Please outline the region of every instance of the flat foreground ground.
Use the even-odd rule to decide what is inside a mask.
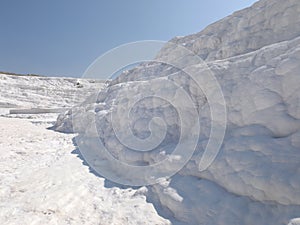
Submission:
[[[129,189],[121,189],[117,187],[106,187],[104,178],[94,175],[73,150],[77,149],[72,142],[73,134],[64,134],[46,129],[50,126],[49,119],[40,115],[39,120],[0,117],[0,224],[5,225],[18,224],[95,224],[100,225],[135,224],[169,224],[169,222],[158,215],[152,204],[146,202],[146,198],[143,193],[146,188],[137,190]]]

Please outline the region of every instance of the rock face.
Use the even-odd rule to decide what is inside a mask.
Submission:
[[[300,8],[298,2],[294,0],[281,1],[269,0],[263,0],[258,2],[251,7],[237,12],[209,26],[199,33],[181,38],[175,38],[171,41],[185,46],[200,56],[205,60],[216,60],[223,59],[251,52],[259,49],[265,46],[299,37],[300,23]],[[166,55],[170,53],[165,50]]]
[[[184,168],[171,178],[160,179],[159,183],[152,186],[149,199],[155,202],[163,215],[173,220],[174,224],[279,224],[297,224],[300,211],[300,33],[300,2],[296,0],[262,0],[250,7],[213,24],[200,33],[181,38],[174,38],[171,42],[184,46],[205,60],[208,67],[219,83],[226,102],[227,112],[227,129],[219,154],[212,164],[204,171],[199,170],[198,165],[210,136],[211,126],[211,106],[204,89],[212,90],[205,82],[201,90],[186,72],[203,70],[203,65],[187,61],[185,72],[161,63],[146,63],[118,77],[96,96],[88,100],[80,107],[60,116],[57,126],[66,128],[61,130],[69,132],[74,130],[73,121],[79,118],[82,123],[76,123],[76,131],[79,135],[92,138],[99,137],[106,147],[116,159],[137,166],[154,164],[160,161],[161,157],[169,155],[181,136],[182,127],[190,127],[190,136],[197,135],[194,126],[200,117],[201,130],[196,150]],[[148,125],[152,117],[160,117],[165,123],[165,129],[164,138],[159,146],[155,146],[147,153],[131,153],[130,143],[135,137],[146,141],[151,134],[151,126],[158,129],[162,125],[162,120],[152,120],[149,131]],[[166,45],[157,56],[158,61],[178,57],[177,49],[172,45]],[[164,101],[187,102],[180,90],[189,95],[193,105],[177,106]],[[190,123],[182,123],[179,113],[181,109],[186,117],[191,118]],[[164,99],[156,100],[145,96],[164,95]],[[135,107],[131,104],[139,99],[144,100]],[[128,112],[132,121],[126,122]],[[115,113],[116,109],[123,113]],[[183,143],[188,137],[183,137]],[[87,145],[93,146],[93,141]],[[167,169],[172,166],[168,164]]]

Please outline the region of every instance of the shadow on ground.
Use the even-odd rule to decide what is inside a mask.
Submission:
[[[100,174],[91,167],[87,162],[81,153],[79,148],[76,142],[76,138],[75,136],[72,140],[72,141],[75,147],[76,147],[71,153],[76,155],[82,162],[83,165],[88,167],[89,168],[89,172],[96,176],[100,178],[104,178],[105,179],[104,183],[104,187],[109,188],[117,187],[118,188],[122,189],[126,189],[130,188],[136,190],[140,188],[140,187],[124,185],[122,184],[116,183],[107,179]],[[174,218],[171,212],[166,209],[162,208],[158,198],[156,198],[155,194],[151,191],[152,187],[153,186],[147,186],[148,192],[146,196],[146,201],[154,206],[155,209],[160,216],[169,220],[170,220],[171,224],[174,225],[183,225],[183,224],[174,219]]]
[[[82,163],[83,165],[88,167],[89,168],[89,172],[98,177],[106,179],[105,180],[105,187],[108,188],[117,187],[121,189],[128,189],[126,188],[137,189],[141,187],[134,187],[126,185],[116,183],[112,181],[111,181],[104,177],[92,168],[85,159],[81,153],[78,146],[76,142],[76,138],[75,136],[72,140],[73,143],[76,148],[71,153],[76,155],[78,158],[82,160]]]

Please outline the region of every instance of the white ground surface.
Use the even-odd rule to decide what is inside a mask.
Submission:
[[[175,225],[268,225],[299,224],[300,208],[300,64],[300,0],[261,0],[252,7],[238,12],[208,27],[200,33],[173,40],[203,57],[219,82],[227,104],[227,128],[223,144],[216,159],[206,171],[200,171],[198,165],[210,132],[210,111],[206,96],[186,77],[174,69],[161,65],[145,64],[122,75],[105,87],[97,97],[97,102],[87,101],[80,107],[60,116],[56,123],[56,130],[72,132],[74,118],[79,120],[77,131],[89,138],[85,140],[87,146],[93,146],[93,137],[100,136],[108,149],[120,160],[135,165],[146,165],[158,162],[161,155],[170,154],[169,146],[177,142],[179,134],[179,120],[170,105],[150,100],[144,102],[132,111],[133,124],[129,128],[137,135],[129,136],[124,117],[131,107],[129,100],[142,98],[160,91],[176,101],[185,102],[177,89],[167,85],[166,81],[175,82],[190,95],[198,110],[203,131],[199,137],[199,144],[191,160],[178,174],[149,188],[148,201],[155,203],[156,208],[146,201],[146,189],[135,190],[109,186],[104,179],[91,173],[74,152],[75,147],[72,142],[73,134],[64,134],[45,129],[55,120],[55,115],[18,115],[0,119],[0,224],[169,224],[170,222],[157,215],[156,210]],[[77,89],[75,80],[19,77],[0,75],[0,114],[5,114],[9,108],[28,108],[32,107],[53,108],[68,107],[81,100],[95,87],[93,83],[87,82]],[[109,119],[114,109],[119,108],[121,113],[113,122],[118,121],[122,129],[120,135],[127,141],[137,137],[144,138],[149,134],[148,123],[151,116],[159,115],[168,126],[166,140],[159,150],[162,154],[153,151],[148,154],[134,154],[114,137],[114,131]],[[160,52],[158,59],[182,59],[184,66],[187,60],[174,49],[167,46]],[[186,71],[202,71],[202,66],[189,61]],[[210,97],[214,95],[214,89],[203,80],[204,88],[210,90]],[[97,134],[91,119],[97,124]]]
[[[72,142],[73,134],[62,134],[45,128],[50,126],[49,122],[55,120],[56,115],[45,116],[39,115],[32,118],[10,118],[0,117],[0,225],[39,224],[78,224],[117,225],[130,224],[134,225],[138,224],[161,225],[170,223],[168,221],[158,216],[152,204],[146,202],[145,190],[121,189],[116,187],[106,188],[104,179],[96,176],[89,171],[88,167],[82,164],[82,160],[71,152],[76,149]]]
[[[92,92],[102,87],[104,83],[67,78],[58,78],[11,76],[0,74],[0,225],[18,225],[73,224],[80,225],[84,224],[99,225],[149,224],[166,225],[171,222],[159,216],[151,203],[147,203],[145,195],[146,189],[136,190],[130,189],[123,189],[106,184],[104,179],[90,172],[88,167],[83,165],[83,161],[79,156],[73,143],[74,134],[65,134],[46,129],[53,125],[57,118],[58,114],[9,114],[9,109],[29,109],[33,108],[46,109],[67,108],[81,101]],[[78,80],[83,87],[76,87]]]

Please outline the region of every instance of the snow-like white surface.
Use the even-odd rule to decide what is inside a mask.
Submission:
[[[0,78],[1,95],[0,115],[0,224],[7,225],[60,224],[93,224],[97,225],[150,224],[169,225],[169,221],[159,216],[152,204],[146,202],[147,188],[135,189],[129,188],[125,189],[109,184],[102,178],[91,172],[88,167],[84,165],[79,153],[73,141],[75,134],[64,134],[47,129],[53,125],[58,115],[57,113],[40,114],[30,114],[32,108],[41,109],[48,109],[69,108],[83,100],[96,90],[100,90],[105,83],[95,81],[67,78],[55,78],[14,76],[2,74]],[[29,114],[9,114],[10,109],[27,110]],[[78,81],[82,87],[77,86]]]
[[[300,218],[294,218],[296,219],[292,219],[289,223],[288,225],[299,225],[300,223]]]
[[[280,0],[260,0],[251,7],[236,12],[220,21],[214,23],[198,33],[184,37],[176,37],[171,41],[183,45],[202,57],[204,59],[209,61],[222,59],[247,53],[257,50],[265,46],[298,37],[300,28],[300,7],[297,0],[288,0],[284,1]],[[164,49],[163,54],[172,54],[172,49]]]
[[[73,106],[77,103],[84,100],[88,96],[96,90],[105,85],[103,81],[88,80],[72,78],[34,77],[36,76],[20,76],[0,74],[0,86],[1,90],[0,101],[0,108],[4,109],[11,108],[23,108],[27,109],[32,108],[69,108]]]
[[[76,123],[76,131],[92,139],[86,139],[87,146],[94,146],[93,138],[98,136],[116,159],[135,165],[147,165],[156,163],[170,153],[172,145],[176,145],[180,133],[178,129],[181,125],[178,116],[171,106],[160,101],[146,100],[135,108],[131,106],[131,99],[141,99],[148,95],[164,92],[168,99],[175,99],[179,102],[185,102],[184,98],[173,85],[169,85],[167,81],[176,82],[190,96],[199,112],[202,132],[200,136],[197,150],[185,168],[169,180],[153,186],[150,198],[157,202],[166,215],[179,223],[192,224],[288,224],[291,219],[299,217],[300,211],[300,49],[300,2],[296,0],[279,1],[275,0],[262,0],[250,8],[238,12],[208,27],[198,34],[177,38],[172,41],[185,46],[203,58],[219,82],[227,104],[227,129],[223,145],[217,158],[205,172],[199,171],[198,165],[208,140],[211,126],[209,105],[205,95],[194,83],[181,72],[169,66],[156,63],[146,63],[120,76],[101,92],[94,102],[92,98],[80,107],[60,116],[56,127],[68,132],[72,130],[72,119],[76,121],[80,118],[81,123]],[[149,135],[148,124],[151,116],[158,116],[164,120],[168,129],[163,144],[148,153],[132,153],[128,147],[116,138],[134,140],[129,130],[138,138],[145,140]],[[156,59],[163,61],[172,58],[186,63],[187,58],[180,58],[179,51],[172,45],[166,45]],[[201,71],[204,66],[187,61],[186,71]],[[114,130],[114,121],[119,121],[121,130]],[[117,108],[123,113],[110,120]],[[129,113],[131,120],[129,127],[124,120]],[[159,126],[163,123],[159,120],[150,126]],[[194,124],[184,124],[192,128]],[[190,118],[194,118],[194,114],[190,113]],[[98,126],[96,131],[93,122]],[[191,130],[191,137],[195,133]],[[290,224],[296,223],[292,220]]]
[[[170,224],[167,220],[158,216],[152,204],[146,202],[145,189],[122,189],[115,187],[105,187],[105,180],[92,174],[87,167],[82,164],[82,160],[78,158],[78,154],[71,153],[76,149],[72,141],[74,134],[64,134],[45,129],[50,126],[46,121],[52,121],[57,117],[42,115],[32,119],[18,118],[8,118],[0,117],[0,224],[6,225],[59,224],[88,224],[119,225],[129,224],[133,225],[140,224],[152,224],[166,225]]]
[[[252,7],[238,12],[208,27],[198,34],[176,38],[171,41],[186,47],[203,58],[221,86],[227,106],[227,128],[222,147],[214,162],[204,171],[200,171],[198,166],[209,138],[211,126],[211,113],[207,91],[214,97],[215,89],[200,76],[196,79],[203,80],[204,90],[199,88],[187,74],[169,65],[158,63],[145,63],[125,73],[107,85],[90,81],[73,79],[26,77],[0,75],[0,114],[7,116],[0,119],[0,224],[168,224],[181,225],[190,224],[221,225],[262,224],[266,225],[299,224],[300,208],[300,29],[300,0],[261,0]],[[117,160],[136,166],[153,165],[165,158],[175,163],[165,164],[164,170],[171,171],[190,155],[175,155],[169,158],[181,135],[180,128],[189,129],[190,133],[185,133],[182,142],[187,150],[193,145],[188,139],[197,136],[195,126],[199,115],[201,127],[201,133],[196,151],[184,168],[171,178],[161,178],[157,184],[135,190],[106,185],[107,180],[93,174],[79,157],[79,152],[72,140],[80,141],[91,149],[99,139]],[[92,95],[81,104],[60,115],[55,124],[55,130],[67,132],[77,131],[80,135],[60,133],[45,129],[52,125],[57,114],[7,115],[9,108],[26,109],[34,108],[49,109],[69,108],[101,88],[101,93]],[[156,59],[162,61],[178,60],[181,64],[187,64],[184,72],[207,72],[202,65],[180,55],[180,51],[171,44],[165,46]],[[148,152],[130,151],[131,144],[152,149]],[[104,155],[98,155],[94,165],[105,164],[107,159]],[[119,176],[119,167],[109,167],[110,175]],[[143,98],[151,95],[164,96],[164,99]],[[132,103],[139,99],[144,99],[133,108]],[[140,175],[124,171],[135,179]],[[190,120],[179,120],[181,114]],[[213,102],[215,107],[220,107],[221,102]],[[152,137],[148,127],[149,123],[153,133]],[[166,100],[175,102],[172,107]],[[128,115],[133,121],[126,121]],[[159,117],[152,121],[150,117]]]

